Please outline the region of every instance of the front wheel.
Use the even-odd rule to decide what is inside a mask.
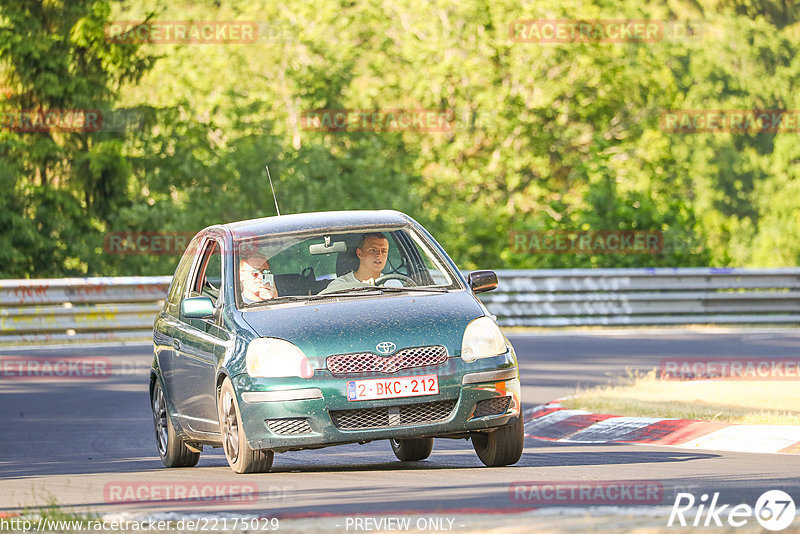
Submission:
[[[227,461],[232,469],[238,474],[268,472],[272,465],[274,453],[270,451],[255,450],[251,449],[246,439],[236,397],[230,379],[226,377],[220,390],[218,401],[218,410],[223,446]]]
[[[489,467],[499,467],[513,464],[519,461],[522,455],[524,440],[524,427],[521,413],[513,425],[502,427],[490,433],[477,435],[471,438],[473,447],[482,463]]]
[[[198,463],[200,454],[189,449],[186,444],[177,434],[168,413],[165,395],[160,380],[156,379],[151,400],[157,446],[163,464],[167,467],[193,467]]]
[[[433,438],[415,438],[411,439],[401,439],[397,440],[393,439],[390,440],[392,449],[396,457],[402,461],[416,461],[423,460],[429,457],[432,451],[433,445]]]

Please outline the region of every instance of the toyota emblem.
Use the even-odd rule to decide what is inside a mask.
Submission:
[[[396,345],[391,342],[382,342],[376,345],[377,351],[383,354],[390,354],[396,350]]]

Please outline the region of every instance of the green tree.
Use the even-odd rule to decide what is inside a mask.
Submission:
[[[3,109],[43,106],[93,107],[116,104],[143,119],[121,132],[36,134],[1,131],[0,202],[10,209],[1,216],[6,276],[41,276],[48,273],[161,274],[173,272],[176,256],[115,256],[101,253],[104,231],[195,231],[210,224],[275,214],[264,165],[269,163],[282,212],[346,209],[394,208],[406,211],[429,228],[462,267],[556,267],[796,265],[800,254],[793,228],[798,218],[795,132],[681,133],[667,130],[661,122],[666,110],[799,109],[795,83],[800,75],[796,5],[778,0],[568,0],[554,4],[509,1],[335,0],[286,6],[264,1],[242,4],[224,0],[161,2],[156,19],[261,21],[259,41],[249,44],[120,45],[106,42],[101,31],[107,20],[146,20],[151,6],[138,0],[124,3],[26,3],[0,7],[0,79],[15,90]],[[643,230],[663,232],[667,249],[655,255],[516,255],[509,247],[509,234],[516,230],[573,231]],[[664,36],[654,42],[573,42],[549,44],[516,42],[509,34],[510,23],[523,19],[649,19],[663,22]],[[320,109],[419,108],[454,114],[451,128],[444,132],[332,132],[304,130],[299,119],[305,111]],[[48,250],[62,250],[48,267]]]
[[[2,266],[4,276],[54,276],[89,273],[88,263],[101,240],[99,231],[120,206],[130,202],[126,181],[129,169],[120,152],[121,144],[104,134],[97,135],[84,131],[69,131],[61,125],[37,131],[25,127],[23,123],[41,112],[88,110],[100,110],[110,107],[121,84],[136,83],[153,59],[138,54],[136,45],[111,43],[105,38],[104,29],[111,10],[106,1],[4,2],[0,7],[0,81],[11,95],[0,104],[0,109],[8,119],[0,135],[0,156],[5,162],[1,170],[6,187],[0,194],[0,206],[15,213],[8,217],[10,225],[0,236],[0,249],[13,248],[15,261]]]

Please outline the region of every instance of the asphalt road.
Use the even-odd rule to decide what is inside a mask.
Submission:
[[[26,507],[55,503],[63,510],[104,515],[122,513],[124,517],[158,516],[175,511],[210,516],[320,517],[330,529],[354,530],[337,516],[404,513],[449,514],[491,511],[514,514],[533,507],[509,491],[514,481],[590,483],[623,480],[630,484],[659,482],[661,505],[671,507],[678,492],[719,494],[719,503],[754,503],[765,490],[780,489],[790,494],[800,506],[800,455],[773,455],[689,450],[656,446],[563,444],[528,439],[521,462],[506,468],[484,468],[466,440],[436,440],[433,456],[422,462],[402,463],[396,460],[387,442],[276,454],[272,473],[253,475],[234,475],[219,450],[206,449],[196,469],[165,469],[158,458],[147,394],[147,372],[152,358],[151,347],[142,345],[1,350],[0,357],[18,356],[25,358],[96,356],[108,358],[113,368],[109,376],[88,380],[0,380],[0,511],[19,514]],[[524,401],[527,408],[572,392],[576,387],[605,383],[625,374],[625,368],[649,370],[666,357],[797,357],[800,329],[721,331],[591,331],[509,335],[520,359]],[[235,495],[230,501],[180,502],[152,493],[150,502],[123,502],[129,488],[158,487],[165,493],[181,485],[190,490],[210,485],[227,488]],[[655,512],[646,520],[665,526],[668,512]]]

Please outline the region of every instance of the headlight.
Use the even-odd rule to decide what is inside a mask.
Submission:
[[[314,374],[314,370],[304,353],[295,345],[284,340],[273,338],[258,338],[249,343],[246,355],[246,366],[248,374],[253,377],[289,377],[296,376],[309,379]]]
[[[504,337],[496,323],[490,318],[485,316],[474,320],[467,326],[464,333],[462,343],[461,358],[467,362],[472,362],[479,358],[496,356],[505,353],[507,350]]]

